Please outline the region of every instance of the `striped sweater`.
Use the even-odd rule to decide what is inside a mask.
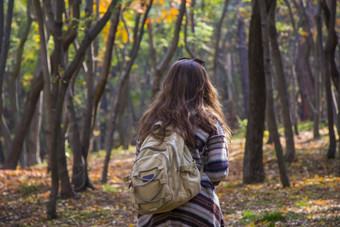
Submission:
[[[215,191],[215,186],[218,185],[221,180],[228,175],[228,169],[229,165],[228,158],[228,149],[224,130],[219,124],[215,124],[217,133],[213,135],[209,135],[209,130],[197,129],[195,131],[196,144],[195,149],[191,151],[192,155],[196,162],[198,168],[201,169],[204,160],[204,170],[201,181],[201,189],[200,193],[188,202],[171,211],[164,213],[148,215],[138,215],[138,226],[142,227],[153,226],[197,226],[201,227],[206,226],[224,226],[223,222],[223,218],[218,198]],[[137,148],[137,156],[139,152]]]

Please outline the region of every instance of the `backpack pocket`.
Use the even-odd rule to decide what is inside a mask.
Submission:
[[[168,159],[166,155],[160,152],[149,156],[145,156],[138,160],[135,164],[133,172],[131,174],[132,187],[131,188],[131,194],[134,201],[135,209],[140,213],[151,212],[160,208],[164,206],[167,202],[171,200],[172,198],[168,185],[167,173],[168,169]]]

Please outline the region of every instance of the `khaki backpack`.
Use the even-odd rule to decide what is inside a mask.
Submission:
[[[201,171],[198,170],[189,150],[185,143],[183,138],[176,132],[172,132],[170,136],[166,136],[163,143],[151,136],[148,136],[141,145],[140,152],[134,163],[131,173],[125,180],[131,180],[130,192],[133,205],[136,210],[139,214],[152,214],[166,212],[171,210],[187,202],[199,193],[201,188],[200,184],[203,167]]]

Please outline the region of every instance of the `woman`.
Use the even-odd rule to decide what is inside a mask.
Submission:
[[[201,169],[204,162],[204,170],[201,181],[201,189],[200,193],[188,202],[171,211],[164,213],[149,215],[138,215],[138,226],[224,226],[223,222],[223,218],[215,188],[223,178],[227,176],[228,172],[228,156],[227,143],[230,134],[218,98],[217,91],[211,83],[204,68],[204,61],[197,59],[181,58],[172,65],[162,85],[162,89],[149,108],[144,114],[139,122],[138,129],[137,156],[139,152],[139,146],[149,134],[163,141],[166,127],[170,126],[183,137],[188,147],[190,148],[192,156],[195,160],[198,168]],[[160,130],[158,125],[154,125],[159,121],[162,122]]]

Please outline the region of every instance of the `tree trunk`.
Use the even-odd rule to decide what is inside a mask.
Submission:
[[[70,142],[71,148],[73,152],[73,167],[72,184],[74,185],[75,191],[79,191],[80,189],[84,187],[85,181],[85,171],[83,162],[82,158],[82,154],[80,138],[79,129],[73,104],[73,97],[72,92],[70,87],[69,87],[66,95],[67,101],[66,100],[67,105],[66,106],[69,120],[70,134]]]
[[[42,112],[42,99],[39,94],[39,97],[37,101],[37,102],[35,111],[33,115],[29,130],[28,142],[27,149],[27,160],[26,164],[29,166],[35,165],[41,162],[40,155],[40,134],[41,130]]]
[[[82,153],[83,159],[85,163],[84,168],[85,166],[85,176],[87,176],[87,165],[86,166],[92,130],[92,117],[94,102],[94,73],[93,50],[93,46],[94,45],[90,44],[87,50],[86,56],[87,68],[86,74],[87,80],[86,84],[87,88],[87,98],[86,107],[83,119],[82,127],[81,142]],[[90,18],[93,12],[93,0],[86,0],[85,12],[87,17]],[[83,184],[83,188],[78,188],[78,191],[86,191],[87,187],[94,188],[88,177],[85,177],[85,184]],[[91,23],[88,23],[85,33],[89,35]]]
[[[4,14],[3,1],[0,2],[0,14],[1,12],[0,18],[1,22],[0,27],[1,31],[0,46],[0,123],[0,132],[5,140],[5,147],[7,151],[10,149],[10,145],[11,141],[10,134],[6,127],[6,124],[3,117],[3,113],[4,111],[3,106],[3,102],[2,98],[3,94],[3,84],[8,53],[10,46],[10,39],[12,20],[13,14],[14,0],[8,0],[8,3],[6,19],[6,24],[4,28],[4,19],[3,21]]]
[[[334,54],[337,43],[337,38],[335,34],[335,30],[336,8],[336,0],[331,0],[329,10],[330,8],[330,17],[328,23],[328,34],[326,44],[324,51],[324,66],[325,84],[327,103],[328,122],[329,136],[330,143],[327,155],[328,159],[334,159],[336,151],[336,142],[334,130],[333,112],[332,107],[331,81],[332,67],[332,62],[334,59]],[[324,10],[325,15],[327,10]]]
[[[246,133],[246,141],[244,158],[243,163],[243,183],[248,184],[253,183],[264,182],[265,176],[263,165],[263,152],[262,148],[263,144],[263,137],[265,114],[265,106],[266,88],[263,63],[263,58],[258,56],[263,56],[260,12],[258,5],[258,0],[253,1],[252,14],[250,24],[249,36],[248,59],[253,59],[249,63],[249,106],[248,121]]]
[[[43,81],[42,74],[38,74],[40,75],[32,81],[32,87],[30,93],[28,94],[27,101],[24,108],[23,113],[24,113],[18,125],[14,134],[15,135],[11,144],[7,159],[4,164],[4,169],[16,169],[19,160],[23,145],[25,137],[29,128],[30,123],[36,108],[36,104],[38,99],[39,99],[40,93],[43,87]]]
[[[291,64],[292,66],[291,75],[292,73],[292,99],[291,97],[292,103],[291,118],[293,126],[294,126],[295,134],[295,135],[299,135],[297,123],[298,123],[297,104],[296,82],[296,76],[297,76],[294,72],[294,68],[293,64]],[[284,0],[288,8],[290,20],[293,28],[295,45],[293,47],[293,56],[295,56],[297,52],[296,49],[299,49],[300,44],[299,42],[299,38],[298,31],[296,27],[294,18],[290,4],[288,0]]]
[[[58,152],[58,166],[60,180],[61,184],[61,188],[60,195],[61,199],[73,198],[78,196],[73,190],[71,186],[69,175],[67,167],[67,163],[65,151],[65,137],[64,139],[68,126],[68,118],[65,112],[64,116],[62,129],[58,137],[58,141],[59,141],[57,146]]]
[[[243,95],[243,105],[245,117],[246,119],[248,115],[249,99],[249,75],[248,60],[247,51],[246,32],[244,20],[244,19],[240,16],[238,19],[237,29],[238,41],[238,51],[240,63],[240,70]]]
[[[272,80],[270,69],[270,58],[269,41],[268,37],[269,33],[268,28],[268,21],[274,19],[267,16],[267,11],[266,0],[260,0],[259,1],[259,5],[261,17],[261,24],[262,42],[263,50],[264,66],[266,85],[266,89],[267,121],[269,130],[274,142],[277,159],[279,167],[280,176],[283,187],[289,187],[290,185],[287,173],[283,155],[282,147],[280,142],[280,138],[278,132],[275,116],[274,107]],[[276,9],[276,0],[269,0],[269,12]]]
[[[212,74],[216,84],[220,84],[218,81],[217,69],[218,69],[217,65],[219,60],[219,52],[218,52],[220,47],[221,31],[223,21],[225,17],[227,11],[227,7],[229,2],[229,0],[225,0],[224,3],[224,4],[221,17],[217,24],[215,34],[216,32],[216,36],[214,48],[213,69],[213,73]]]
[[[195,49],[191,50],[189,45],[187,41],[188,31],[189,16],[187,11],[187,9],[185,13],[186,17],[184,32],[184,38],[185,48],[190,57],[191,58],[195,58],[194,50]]]
[[[120,6],[116,8],[111,17],[111,24],[106,45],[106,49],[104,59],[101,76],[95,88],[94,99],[94,106],[93,110],[94,110],[93,116],[92,129],[94,129],[94,125],[95,125],[98,108],[99,103],[104,93],[108,78],[111,67],[112,54],[117,28],[119,22],[119,18],[121,10],[121,5],[118,5]]]
[[[338,91],[339,91],[339,85],[338,87],[339,81],[339,74],[335,60],[335,52],[337,44],[337,35],[336,30],[332,28],[332,23],[336,22],[332,22],[334,15],[333,15],[335,9],[332,9],[333,5],[330,5],[330,7],[327,6],[327,2],[324,0],[320,0],[320,3],[324,13],[325,23],[328,30],[328,31],[333,30],[331,33],[332,37],[330,37],[331,47],[329,48],[333,50],[330,51],[330,70],[331,76],[333,83]],[[328,4],[335,4],[332,2]]]
[[[53,123],[53,131],[51,157],[57,160],[57,150],[58,136],[60,132],[62,109],[63,111],[64,100],[65,94],[70,80],[76,70],[81,63],[83,59],[87,49],[98,34],[104,27],[109,19],[114,8],[117,3],[117,0],[113,0],[110,4],[106,12],[100,20],[96,24],[91,30],[88,34],[86,34],[73,60],[70,64],[65,70],[62,77],[61,83],[59,84],[59,88],[58,97],[56,97],[55,117]],[[52,181],[52,187],[50,199],[47,205],[48,211],[47,209],[48,218],[52,219],[57,217],[56,208],[56,202],[58,189],[59,185],[58,178],[58,171],[55,167],[57,162],[52,166],[52,176],[55,177]],[[34,0],[39,4],[39,0]]]
[[[116,119],[118,115],[118,112],[125,108],[123,105],[122,100],[127,91],[129,80],[130,72],[138,53],[140,44],[144,33],[144,29],[145,23],[149,13],[152,6],[153,0],[151,0],[149,5],[148,5],[142,21],[139,26],[140,14],[136,15],[136,20],[134,32],[134,39],[133,46],[129,54],[128,58],[129,60],[123,70],[122,76],[119,79],[118,85],[116,89],[116,93],[113,101],[112,108],[110,112],[110,120],[106,134],[105,145],[106,152],[106,156],[104,162],[103,170],[102,175],[102,183],[106,183],[107,179],[107,174],[112,147],[113,134],[116,127]],[[140,29],[138,32],[138,28]]]
[[[281,56],[277,39],[277,34],[275,22],[275,16],[276,0],[275,0],[270,9],[268,16],[268,22],[269,36],[271,49],[271,53],[273,58],[275,69],[277,76],[277,83],[278,91],[281,107],[285,132],[286,144],[286,152],[285,157],[286,161],[291,162],[295,159],[295,151],[294,138],[290,116],[289,108],[290,108],[286,82]]]
[[[27,18],[27,22],[23,32],[17,49],[15,60],[15,64],[12,71],[11,76],[10,83],[8,84],[10,88],[9,99],[10,103],[9,106],[10,106],[9,110],[13,119],[12,126],[12,128],[16,128],[18,120],[19,120],[18,105],[17,96],[17,82],[20,72],[24,47],[25,44],[29,34],[32,22],[31,14],[31,10],[32,0],[28,0],[27,3],[27,12],[26,10]]]
[[[323,57],[322,38],[322,32],[321,13],[321,9],[320,0],[318,0],[318,9],[314,19],[315,19],[317,35],[316,44],[316,59],[319,64],[316,64],[315,83],[315,101],[314,124],[313,131],[314,139],[320,138],[319,128],[320,116],[320,79],[322,76],[324,61]]]
[[[183,17],[185,12],[186,2],[185,0],[181,0],[181,4],[179,9],[179,13],[176,22],[175,26],[172,40],[171,44],[161,62],[157,65],[155,75],[154,73],[154,78],[152,86],[152,94],[151,96],[153,100],[159,91],[160,89],[161,81],[162,77],[172,58],[174,54],[177,49],[179,39],[179,35],[181,27]]]
[[[303,59],[304,51],[305,53],[307,47],[306,44],[307,43],[303,43],[299,45],[295,63],[295,67],[299,88],[301,95],[301,102],[302,107],[301,116],[301,120],[310,120],[310,113],[314,113],[315,112],[315,108],[313,103],[311,97],[313,93],[313,86],[307,74],[306,73],[306,64],[304,60]]]
[[[49,57],[47,51],[46,43],[46,38],[44,24],[43,12],[41,8],[40,1],[38,0],[33,1],[36,17],[38,24],[39,33],[40,41],[40,50],[41,62],[42,72],[44,80],[43,96],[44,124],[46,143],[46,148],[48,156],[48,168],[50,171],[52,164],[52,160],[57,160],[56,157],[54,159],[50,157],[50,152],[52,148],[52,124],[53,120],[52,111],[52,98],[50,88],[50,68]],[[55,174],[52,179],[56,177]],[[58,179],[54,179],[55,181]]]

